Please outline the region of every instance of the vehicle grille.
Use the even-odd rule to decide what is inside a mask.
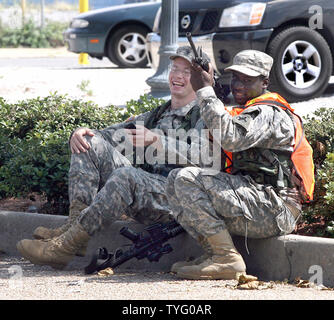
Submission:
[[[200,29],[203,31],[210,31],[215,28],[215,27],[217,24],[218,16],[218,12],[216,11],[210,11],[206,13],[202,22],[201,27]]]
[[[212,10],[202,9],[196,12],[180,11],[179,14],[179,35],[184,36],[186,32],[190,32],[194,35],[206,34],[207,33],[212,32],[216,29],[218,25],[218,21],[220,14],[220,10]]]

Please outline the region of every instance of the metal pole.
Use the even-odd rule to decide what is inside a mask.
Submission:
[[[22,17],[22,29],[25,23],[25,19],[26,5],[26,0],[21,0]]]
[[[168,81],[168,77],[170,65],[170,61],[169,56],[175,53],[178,47],[178,31],[179,9],[179,4],[178,0],[162,0],[161,9],[161,27],[160,31],[161,39],[160,47],[158,52],[160,56],[159,63],[156,73],[151,77],[146,80],[146,82],[151,88],[150,94],[154,97],[159,98],[163,98],[167,100],[170,98],[170,93]]]
[[[44,0],[41,0],[41,29],[45,28],[44,27]]]
[[[79,0],[79,9],[80,13],[87,12],[89,9],[89,0]],[[89,64],[88,58],[88,54],[86,53],[80,53],[79,56],[79,64],[81,64],[85,65]]]

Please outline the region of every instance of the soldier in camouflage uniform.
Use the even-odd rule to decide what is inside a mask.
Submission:
[[[56,229],[37,228],[34,233],[35,238],[52,240],[21,240],[17,245],[19,252],[26,258],[36,264],[45,264],[61,269],[70,261],[74,254],[84,255],[88,241],[104,225],[115,221],[124,213],[142,223],[149,224],[156,222],[166,222],[172,218],[165,192],[165,183],[168,172],[177,167],[190,165],[193,146],[184,141],[176,142],[174,138],[167,136],[169,129],[200,130],[203,126],[203,121],[199,120],[199,109],[196,99],[196,95],[190,83],[191,70],[190,70],[193,54],[190,47],[185,46],[178,49],[175,55],[171,56],[172,63],[169,79],[169,83],[172,100],[152,111],[140,115],[131,121],[115,125],[100,131],[80,128],[75,131],[70,139],[72,154],[69,178],[70,217],[68,222],[60,228]],[[119,151],[118,146],[120,129],[125,129],[131,145],[136,147],[136,151],[147,148],[154,144],[161,154],[168,155],[175,153],[175,163],[155,164],[143,162],[139,165],[133,163]],[[178,151],[181,146],[185,151],[185,159],[180,159]],[[137,126],[128,129],[130,123]],[[159,128],[160,134],[152,131]]]
[[[278,190],[274,185],[258,179],[245,167],[231,174],[193,167],[174,170],[168,175],[167,192],[171,208],[176,219],[191,236],[203,247],[205,254],[191,262],[177,262],[171,268],[179,277],[190,279],[233,279],[246,272],[246,266],[241,255],[235,248],[230,234],[254,238],[264,238],[289,233],[294,229],[296,219],[301,211],[301,198],[296,188],[286,186]],[[233,165],[237,167],[239,159],[253,159],[249,163],[256,161],[256,148],[271,149],[284,152],[292,152],[294,143],[294,123],[283,109],[265,105],[249,106],[241,115],[232,117],[215,94],[210,84],[210,74],[194,64],[191,81],[196,91],[201,110],[201,115],[208,129],[220,129],[220,142],[223,149],[233,152]],[[271,57],[261,52],[253,50],[245,50],[236,55],[233,65],[226,70],[232,72],[231,91],[237,104],[243,106],[250,100],[266,92],[269,74],[273,62]]]

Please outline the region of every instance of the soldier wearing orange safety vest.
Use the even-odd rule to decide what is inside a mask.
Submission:
[[[167,181],[167,195],[175,218],[192,237],[197,240],[205,253],[193,261],[183,261],[173,264],[172,269],[180,278],[195,279],[234,279],[246,272],[246,265],[242,257],[233,244],[231,234],[252,238],[264,238],[291,233],[295,227],[296,221],[301,213],[302,203],[312,200],[314,187],[314,171],[311,148],[304,135],[301,119],[296,115],[285,99],[275,93],[268,92],[269,74],[274,60],[266,54],[255,50],[243,50],[233,58],[233,65],[224,70],[232,73],[231,84],[231,91],[237,106],[229,110],[216,96],[212,87],[212,68],[207,72],[193,62],[191,81],[199,102],[201,117],[215,140],[223,151],[221,156],[226,157],[226,167],[219,172],[203,168],[191,167],[173,170],[169,175]]]
[[[282,108],[284,110],[288,113],[295,125],[295,143],[293,152],[288,154],[288,159],[290,168],[286,167],[281,162],[278,170],[282,170],[282,174],[286,176],[288,184],[298,186],[299,190],[304,201],[307,202],[313,200],[314,182],[315,184],[314,175],[313,151],[304,134],[302,121],[299,116],[294,113],[294,110],[283,97],[276,93],[266,93],[247,102],[245,107],[235,107],[228,111],[233,116],[239,115],[241,113],[247,108],[257,105],[270,105],[275,108],[276,107]],[[226,158],[226,172],[235,173],[237,169],[237,159],[233,167],[232,152],[224,151]],[[280,162],[277,156],[273,150],[269,153],[263,154],[263,150],[258,151],[271,163],[277,160]],[[278,176],[276,187],[284,186],[284,181],[280,180]],[[282,175],[281,179],[284,179]]]

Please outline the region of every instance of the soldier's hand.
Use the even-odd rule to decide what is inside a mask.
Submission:
[[[155,142],[159,139],[160,139],[160,135],[157,134],[141,125],[136,125],[136,129],[126,129],[133,145],[137,147],[145,147]]]
[[[191,76],[190,81],[193,88],[195,92],[200,89],[207,86],[213,86],[214,82],[212,65],[209,62],[209,71],[207,72],[198,64],[194,61],[192,62],[191,71]]]
[[[88,128],[79,128],[74,131],[74,132],[71,138],[70,143],[70,148],[72,153],[76,153],[85,152],[90,148],[90,146],[85,137],[86,135],[93,136],[95,135],[93,131]]]

